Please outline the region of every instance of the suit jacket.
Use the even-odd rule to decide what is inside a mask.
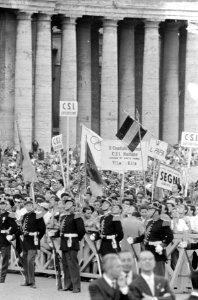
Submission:
[[[191,295],[185,300],[198,300],[198,296],[192,295]]]
[[[128,300],[128,295],[124,295],[118,290],[116,290],[110,287],[103,277],[92,282],[89,286],[89,291],[91,300]]]
[[[142,293],[144,293],[148,295],[153,296],[149,287],[149,286],[142,276],[140,274],[132,283],[129,287],[129,291],[128,296],[130,300],[139,300],[143,298]],[[174,294],[169,285],[168,280],[163,277],[155,275],[154,279],[155,283],[155,294],[154,296],[157,297],[158,300],[175,300],[175,298]],[[171,294],[169,295],[171,296],[165,297],[163,296],[167,293]]]

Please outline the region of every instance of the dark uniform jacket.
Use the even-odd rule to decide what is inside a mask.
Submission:
[[[8,230],[10,228],[9,232],[8,234],[13,235],[17,233],[18,229],[18,227],[14,219],[10,217],[8,212],[4,212],[0,214],[0,248],[2,247],[6,247],[10,245],[11,244],[7,241],[6,236],[7,234],[5,233],[1,233],[2,230]]]
[[[102,216],[100,220],[100,236],[102,240],[101,243],[100,249],[99,251],[101,254],[103,256],[109,253],[113,253],[121,250],[119,243],[123,238],[124,235],[121,222],[119,216],[113,216],[112,214],[109,214]],[[113,248],[112,239],[108,239],[108,236],[113,236],[111,235],[115,235],[116,246],[117,247]]]
[[[192,243],[187,246],[187,249],[195,250],[198,249],[198,242],[196,243]]]
[[[135,279],[129,287],[129,291],[128,295],[130,300],[139,300],[143,298],[143,293],[144,293],[150,296],[157,297],[158,300],[175,300],[175,298],[174,294],[169,285],[168,280],[161,276],[154,275],[154,285],[155,295],[153,296],[149,286],[143,277],[140,275]],[[168,296],[163,296],[166,294]]]
[[[72,214],[60,216],[60,232],[59,232],[61,239],[60,250],[65,251],[73,250],[78,251],[79,249],[79,243],[85,234],[86,233],[83,220],[80,214]],[[64,237],[64,234],[75,234],[78,236],[76,237],[72,237],[71,240],[71,244],[69,244],[69,237]]]
[[[144,234],[134,239],[134,243],[137,243],[144,242],[145,248],[145,250],[149,250],[150,251],[154,254],[156,261],[160,261],[162,260],[166,261],[167,258],[165,249],[168,244],[172,242],[174,235],[173,237],[173,232],[170,227],[170,222],[162,219],[158,219],[157,221],[152,220],[149,220],[146,226],[146,230]],[[157,241],[161,241],[161,243],[160,243],[164,249],[162,255],[156,253],[154,245],[149,245],[150,242],[155,242]]]
[[[32,211],[32,212],[27,213],[23,216],[21,230],[22,228],[22,247],[23,251],[34,250],[39,249],[40,247],[40,240],[43,236],[45,233],[46,228],[45,223],[43,217],[37,217],[36,213]],[[29,235],[29,233],[37,232],[38,241],[38,245],[35,245],[34,238],[34,236]]]

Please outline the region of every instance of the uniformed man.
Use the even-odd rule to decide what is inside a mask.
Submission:
[[[101,243],[99,251],[102,257],[103,256],[110,253],[117,253],[121,251],[119,243],[122,240],[124,235],[120,219],[120,217],[116,215],[116,216],[112,215],[111,210],[111,208],[112,202],[110,198],[107,198],[102,201],[102,209],[103,213],[104,213],[100,219],[100,229],[99,236],[98,238],[97,234],[93,234],[89,237],[93,240],[96,239],[101,238]]]
[[[79,293],[81,289],[80,282],[80,269],[77,256],[80,247],[79,244],[85,233],[85,229],[83,220],[80,214],[74,214],[75,207],[74,198],[67,198],[65,201],[65,213],[60,216],[60,231],[56,234],[61,236],[60,250],[62,251],[62,259],[64,278],[64,286],[63,291],[71,291],[74,293]]]
[[[143,242],[145,246],[145,250],[151,251],[154,255],[156,260],[155,273],[158,275],[165,276],[165,263],[167,259],[166,254],[166,248],[169,243],[173,240],[173,233],[170,227],[170,221],[164,220],[161,214],[162,208],[161,204],[155,202],[150,205],[148,213],[150,218],[146,225],[146,229],[145,233],[140,236],[135,238],[131,237],[128,238],[128,242],[131,244]]]
[[[43,236],[45,233],[46,228],[45,223],[43,217],[38,215],[34,212],[34,208],[33,203],[30,198],[30,200],[25,201],[25,207],[27,211],[27,213],[23,216],[21,228],[21,233],[23,257],[23,263],[25,278],[25,282],[21,285],[24,286],[29,286],[32,288],[36,288],[35,282],[35,278],[34,274],[35,270],[35,260],[37,252],[37,251],[40,247],[40,241]]]
[[[7,273],[9,263],[10,251],[11,246],[8,238],[9,236],[10,240],[15,238],[15,234],[16,234],[18,230],[18,226],[13,218],[9,217],[9,213],[6,211],[7,201],[1,198],[0,203],[0,250],[1,254],[0,273],[0,283],[4,283]]]

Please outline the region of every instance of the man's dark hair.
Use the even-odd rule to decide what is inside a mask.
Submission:
[[[148,210],[148,206],[144,205],[141,205],[139,209],[139,211],[143,210],[144,209]]]
[[[63,180],[62,179],[58,179],[58,181],[63,187],[64,185]]]

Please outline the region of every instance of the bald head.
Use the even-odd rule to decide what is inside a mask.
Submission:
[[[103,259],[102,264],[103,262],[103,270],[108,276],[108,277],[112,279],[116,279],[120,276],[122,269],[121,263],[120,259],[117,254],[108,254],[104,256]]]

